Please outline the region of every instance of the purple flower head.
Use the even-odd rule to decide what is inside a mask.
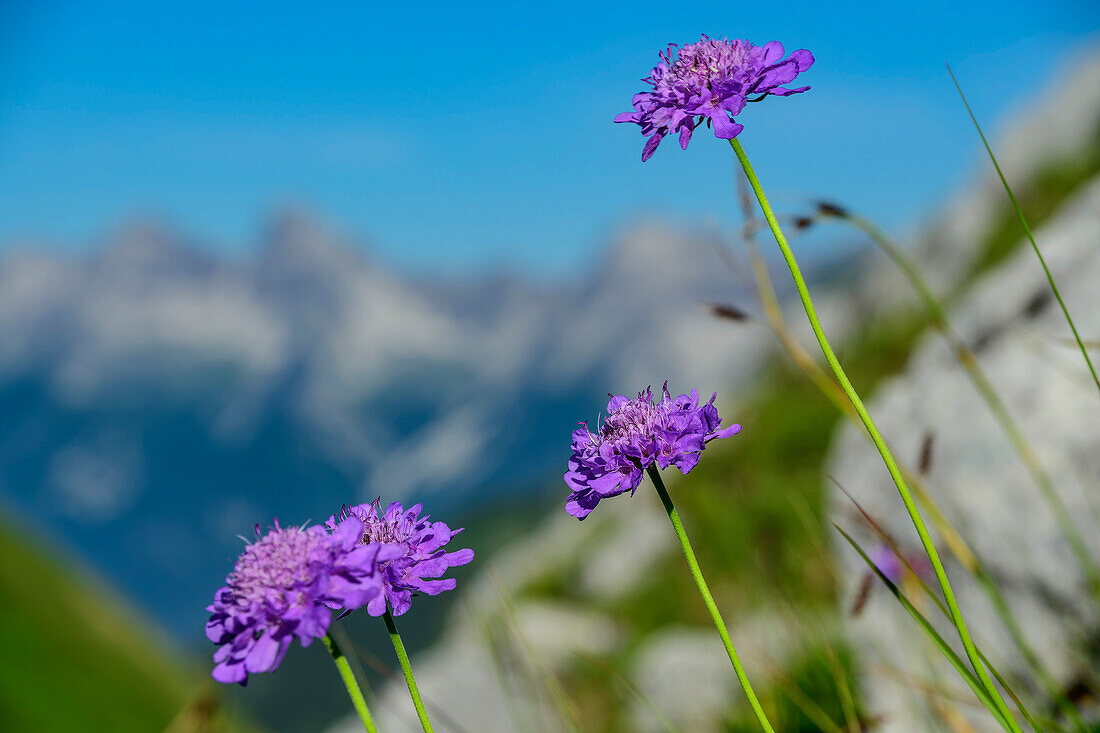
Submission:
[[[714,404],[716,393],[705,403],[700,405],[698,393],[694,388],[688,395],[671,396],[666,382],[663,389],[663,399],[655,403],[650,388],[631,399],[624,396],[612,396],[607,406],[608,414],[594,434],[585,421],[572,434],[572,453],[564,479],[571,492],[566,505],[567,513],[583,520],[602,499],[635,490],[641,482],[644,469],[655,463],[661,470],[673,465],[685,474],[694,468],[707,444],[713,439],[729,437],[740,431],[741,426],[736,424],[720,429],[721,422]]]
[[[809,87],[790,88],[784,87],[813,64],[815,57],[806,49],[797,50],[784,60],[784,46],[777,40],[758,47],[746,40],[716,40],[703,35],[699,42],[686,45],[677,52],[675,43],[659,54],[660,62],[643,81],[653,87],[652,91],[637,93],[633,99],[634,111],[620,114],[613,121],[637,123],[648,140],[643,148],[642,161],[649,159],[665,135],[678,132],[681,148],[686,149],[695,128],[704,123],[713,129],[716,138],[733,139],[744,127],[734,120],[748,102],[759,101],[770,95],[786,96],[807,91]]]
[[[880,542],[871,551],[869,556],[871,561],[884,576],[894,584],[901,582],[907,571],[906,566],[889,545],[884,542]],[[905,560],[921,580],[930,580],[933,576],[932,568],[926,555],[922,553],[905,553]]]
[[[256,528],[257,541],[248,544],[238,559],[224,586],[215,593],[214,603],[206,608],[212,614],[205,627],[208,638],[218,646],[214,656],[213,678],[220,682],[246,684],[249,673],[270,672],[277,668],[291,643],[296,637],[304,647],[327,633],[333,609],[356,609],[381,595],[382,577],[376,570],[376,558],[382,548],[358,544],[364,528],[361,519],[349,517],[330,532],[319,526],[282,528],[279,524],[262,536],[258,524]]]
[[[451,530],[444,522],[430,522],[428,515],[420,516],[422,505],[417,504],[407,510],[398,502],[393,502],[380,514],[380,498],[371,503],[342,508],[340,514],[329,518],[325,525],[332,528],[352,517],[362,523],[363,529],[358,538],[364,546],[378,548],[375,561],[382,581],[383,593],[371,599],[367,606],[368,614],[378,617],[384,614],[388,603],[394,615],[401,615],[409,610],[414,592],[434,595],[456,588],[456,579],[440,577],[450,568],[467,564],[475,557],[471,548],[448,552],[444,548],[461,530]]]

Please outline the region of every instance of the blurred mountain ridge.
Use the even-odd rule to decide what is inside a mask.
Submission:
[[[45,530],[81,548],[94,563],[180,634],[198,628],[203,601],[229,567],[238,540],[255,522],[318,520],[342,503],[373,498],[432,497],[436,514],[502,487],[543,481],[557,472],[574,422],[602,407],[604,390],[633,390],[660,382],[716,388],[738,372],[750,373],[762,330],[733,330],[707,313],[707,301],[744,302],[748,295],[731,283],[715,235],[650,220],[623,229],[594,268],[571,282],[535,285],[497,272],[483,279],[428,280],[389,271],[302,208],[287,208],[271,217],[252,256],[232,259],[216,256],[165,223],[148,218],[125,222],[87,252],[76,256],[20,247],[0,254],[0,489],[7,501]],[[182,561],[159,546],[170,536]]]

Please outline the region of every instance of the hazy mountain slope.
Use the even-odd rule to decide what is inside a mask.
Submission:
[[[561,443],[579,417],[597,411],[608,389],[638,389],[664,379],[707,386],[750,371],[762,330],[733,331],[711,319],[703,305],[710,300],[744,302],[744,294],[730,286],[712,236],[647,221],[621,233],[604,258],[575,282],[537,285],[498,273],[481,280],[436,282],[389,271],[365,257],[361,249],[298,212],[277,216],[263,232],[254,254],[237,259],[217,258],[160,225],[139,222],[119,230],[85,254],[74,256],[14,248],[0,256],[0,495],[74,546],[177,633],[198,640],[205,605],[254,522],[319,520],[343,503],[369,497],[433,496],[434,513],[461,507],[473,496],[484,502],[498,488],[540,484],[560,470]]]

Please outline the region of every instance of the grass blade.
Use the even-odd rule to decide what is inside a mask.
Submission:
[[[736,136],[729,142],[741,165],[790,272],[805,313],[827,363],[858,415],[892,479],[931,564],[951,613],[952,621],[975,672],[994,703],[1001,709],[1006,722],[1012,731],[1023,732],[1008,712],[1008,708],[977,655],[972,638],[937,550],[892,451],[886,442],[839,360],[824,331],[799,264],[781,228],[758,178],[739,140]]]
[[[1042,466],[1034,450],[981,367],[975,354],[952,327],[943,304],[938,299],[914,262],[883,230],[870,220],[835,206],[818,206],[825,218],[838,219],[862,231],[896,264],[922,300],[933,326],[946,340],[1028,470],[1055,517],[1067,542],[1076,555],[1095,597],[1100,598],[1100,572],[1066,506],[1057,492],[1049,475]],[[967,550],[973,561],[964,564],[983,588],[1016,645],[1048,694],[1071,722],[1075,730],[1084,732],[1085,728],[1076,708],[1066,697],[1029,642],[1002,594],[983,565]]]
[[[900,591],[895,584],[888,579],[871,560],[859,544],[838,525],[834,522],[834,526],[856,551],[868,566],[928,636],[934,644],[963,679],[986,708],[1007,731],[1012,730],[999,708],[993,701],[984,687],[953,650],[924,617]]]
[[[488,573],[501,601],[501,609],[505,626],[511,630],[513,637],[517,640],[535,669],[565,727],[572,733],[578,733],[581,729],[579,723],[579,713],[567,696],[557,678],[522,631],[515,616],[515,606],[503,582],[495,570],[490,569]]]
[[[984,568],[974,557],[975,565],[971,571],[990,597],[991,602],[999,612],[1003,612],[1002,620],[1026,657],[1029,652],[1034,660],[1034,665],[1038,666],[1037,674],[1051,685],[1051,695],[1065,704],[1063,711],[1075,724],[1080,732],[1084,733],[1084,725],[1072,704],[1059,692],[1049,673],[1044,677],[1045,670],[1024,637],[1022,631],[1011,612],[1003,596]],[[829,476],[830,480],[845,494],[879,538],[902,564],[946,618],[950,620],[947,608],[897,545],[881,526],[834,477]],[[977,654],[996,680],[1017,705],[1021,713],[1037,731],[1041,729],[1019,697],[999,673],[981,650],[977,648]]]
[[[978,133],[1031,245],[1044,271],[1053,292],[1060,306],[1099,392],[1100,392],[1100,380],[1061,294],[1035,240],[1030,228],[1011,188],[999,165],[993,152],[950,66],[946,65],[949,74]]]
[[[868,219],[844,212],[839,218],[865,233],[900,269],[922,300],[934,328],[944,337],[1025,466],[1055,518],[1064,537],[1077,558],[1094,598],[1100,601],[1100,567],[1092,556],[1068,509],[1058,493],[1050,476],[1042,465],[1037,455],[979,363],[976,355],[951,326],[944,307],[935,295],[915,264],[888,235]]]

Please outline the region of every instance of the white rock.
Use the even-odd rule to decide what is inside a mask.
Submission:
[[[1088,641],[1100,633],[1100,618],[1080,566],[1038,488],[957,361],[936,333],[922,338],[905,372],[879,389],[868,407],[899,458],[915,465],[926,432],[934,436],[933,460],[926,481],[928,489],[996,579],[1026,634],[1060,684],[1067,687],[1100,660],[1084,656]],[[1038,454],[1094,558],[1100,558],[1100,527],[1081,483],[1091,485],[1100,467],[1100,402],[1059,308],[1046,294],[1050,288],[1032,250],[1026,246],[1002,266],[982,279],[953,311],[952,319],[964,341],[978,348],[979,361]],[[1097,179],[1035,234],[1038,242],[1084,338],[1100,333],[1100,184]],[[829,471],[898,539],[916,548],[916,535],[877,453],[856,427],[844,426],[829,458]],[[927,651],[916,628],[890,598],[873,603],[852,626],[851,637],[866,661],[926,677],[931,666],[954,684],[954,674]],[[957,562],[947,560],[948,572],[975,640],[1010,679],[1032,677],[982,591]],[[922,730],[923,701],[900,691],[894,682],[872,676],[866,684],[871,712],[886,716],[886,731]],[[866,567],[844,543],[837,543],[836,557],[848,580],[847,603]],[[844,495],[832,498],[833,514],[848,526],[858,526]],[[944,638],[955,639],[949,625],[939,625]],[[981,731],[993,725],[978,717],[974,721]],[[873,539],[865,530],[859,537],[869,544]],[[1028,313],[1028,303],[1046,303]]]

